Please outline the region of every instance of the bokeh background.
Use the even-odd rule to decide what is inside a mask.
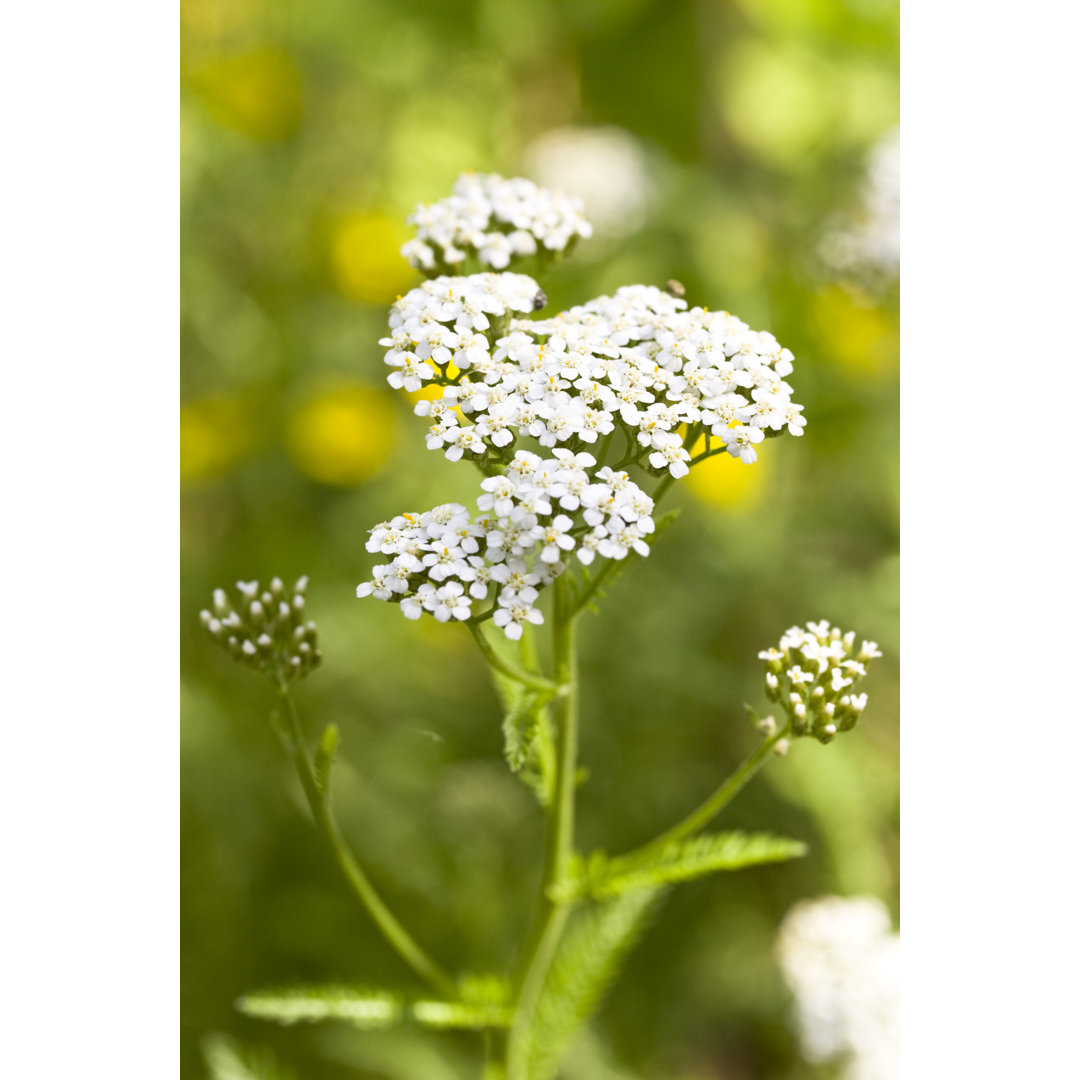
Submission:
[[[298,1077],[449,1080],[479,1075],[475,1036],[359,1033],[344,1027],[278,1029],[241,1018],[231,1004],[240,992],[271,983],[328,980],[407,986],[407,972],[372,929],[313,836],[288,767],[266,722],[272,692],[204,640],[196,617],[215,585],[305,573],[326,662],[298,699],[312,732],[333,720],[343,732],[336,801],[345,829],[376,882],[423,943],[453,968],[498,971],[515,950],[537,886],[542,819],[529,793],[502,765],[498,704],[465,628],[406,622],[393,607],[353,596],[367,572],[366,529],[400,511],[475,499],[477,473],[427,451],[408,399],[386,388],[379,345],[389,303],[419,279],[398,254],[414,204],[443,197],[463,169],[525,176],[582,194],[598,232],[543,281],[555,310],[629,283],[684,282],[690,302],[729,310],[794,350],[796,399],[806,404],[807,435],[766,442],[755,466],[712,460],[669,496],[683,518],[583,624],[584,721],[580,845],[618,851],[639,843],[698,803],[756,742],[742,702],[764,706],[758,653],[793,623],[824,617],[878,641],[886,652],[866,684],[872,701],[859,728],[826,748],[805,742],[767,768],[720,822],[807,839],[808,859],[685,884],[672,894],[565,1073],[570,1080],[806,1080],[835,1074],[803,1062],[773,946],[778,925],[794,900],[831,893],[898,899],[898,3],[887,0],[182,0],[182,924],[183,1077],[208,1075],[200,1046],[211,1031],[268,1047]]]

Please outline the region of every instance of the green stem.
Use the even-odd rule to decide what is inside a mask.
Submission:
[[[413,971],[440,992],[456,998],[459,992],[455,981],[422,949],[394,916],[371,884],[342,837],[329,801],[329,795],[320,790],[306,746],[294,703],[287,687],[283,685],[279,687],[285,714],[285,723],[278,728],[283,743],[295,767],[317,827],[323,834],[348,882],[386,939]]]
[[[777,743],[789,734],[789,725],[763,741],[717,789],[710,797],[688,816],[653,840],[626,854],[618,857],[619,863],[628,862],[647,861],[652,857],[660,854],[670,845],[687,838],[704,828],[734,797],[766,762]]]
[[[506,676],[532,689],[548,693],[552,696],[557,696],[563,688],[559,682],[550,680],[516,665],[498,655],[477,624],[469,620],[466,624],[488,662],[494,668]]]
[[[524,954],[514,1017],[509,1034],[507,1053],[507,1080],[526,1080],[532,1027],[544,983],[573,905],[572,901],[553,898],[563,894],[558,888],[568,877],[574,848],[575,800],[578,742],[578,679],[576,649],[576,609],[572,604],[568,581],[560,577],[556,580],[552,636],[555,679],[568,690],[555,700],[553,708],[556,733],[557,761],[554,796],[548,808],[548,826],[543,877],[536,921]]]

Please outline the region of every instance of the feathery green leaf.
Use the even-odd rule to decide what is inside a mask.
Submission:
[[[244,1046],[231,1037],[222,1033],[211,1033],[202,1040],[202,1049],[209,1071],[209,1080],[296,1080],[293,1071],[280,1064],[269,1048]]]
[[[422,1026],[439,1029],[482,1030],[488,1028],[508,1028],[513,1018],[513,1009],[507,1005],[421,1000],[411,1005],[409,1012],[411,1019]]]
[[[402,1019],[404,1012],[402,1001],[398,996],[389,992],[341,985],[318,985],[256,991],[239,998],[235,1006],[248,1016],[285,1024],[331,1020],[345,1020],[361,1028],[374,1029],[390,1027]]]
[[[769,834],[745,834],[738,831],[700,836],[672,845],[653,858],[644,861],[639,858],[617,858],[609,860],[601,853],[594,853],[587,862],[579,860],[573,866],[569,893],[601,899],[619,895],[634,890],[690,880],[718,871],[732,871],[767,863],[784,861],[805,855],[808,849],[802,842]]]
[[[581,1027],[597,1009],[621,962],[637,942],[653,909],[663,890],[643,888],[603,904],[595,905],[577,913],[558,947],[538,1001],[527,1052],[530,1080],[552,1080],[564,1054]]]

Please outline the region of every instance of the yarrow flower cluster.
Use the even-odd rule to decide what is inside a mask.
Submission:
[[[307,577],[300,577],[290,592],[276,576],[262,592],[258,581],[236,582],[240,600],[234,604],[224,589],[214,589],[212,610],[200,611],[200,620],[213,639],[236,660],[288,683],[299,681],[320,665],[322,655],[318,648],[316,623],[304,618]]]
[[[874,641],[863,641],[858,652],[854,650],[855,632],[844,633],[824,621],[808,623],[805,629],[795,626],[787,630],[776,647],[758,653],[766,667],[766,693],[770,700],[779,703],[789,716],[792,735],[810,735],[827,744],[839,733],[853,728],[867,703],[867,694],[854,692],[857,685],[867,675],[867,662],[882,655]]]
[[[724,453],[751,465],[758,443],[785,430],[801,436],[805,422],[787,381],[794,357],[769,333],[757,332],[727,312],[712,312],[652,286],[632,285],[545,319],[534,318],[548,300],[533,277],[510,271],[453,275],[470,254],[498,270],[537,250],[558,251],[591,232],[577,201],[524,180],[466,174],[447,200],[418,208],[412,219],[420,234],[403,250],[430,278],[392,305],[388,335],[382,338],[392,388],[424,393],[414,411],[427,420],[426,445],[453,461],[470,460],[485,472],[477,518],[459,504],[443,504],[423,514],[403,515],[373,528],[367,550],[390,557],[356,593],[398,602],[408,618],[430,613],[439,621],[492,619],[512,639],[543,618],[535,606],[540,592],[565,570],[571,552],[580,563],[648,554],[654,502],[623,470],[632,466],[669,481],[683,478],[697,460]],[[482,615],[474,612],[495,586],[498,596]],[[518,447],[522,439],[539,445],[549,458]]]
[[[373,527],[366,550],[390,556],[390,562],[373,567],[373,580],[357,586],[357,596],[399,601],[404,616],[415,620],[427,611],[440,621],[472,619],[474,603],[486,601],[493,586],[498,597],[487,613],[510,639],[520,639],[525,623],[541,624],[544,616],[535,606],[541,590],[567,569],[564,560],[572,553],[586,566],[597,557],[621,560],[631,552],[648,555],[647,537],[655,528],[652,499],[624,473],[605,467],[589,475],[597,460],[591,455],[557,448],[550,458],[519,450],[503,473],[483,480],[477,504],[481,514],[474,518],[462,504],[444,504],[422,514],[405,514]]]
[[[581,199],[554,190],[544,189],[523,178],[506,179],[496,174],[464,174],[457,180],[452,196],[437,202],[419,205],[407,221],[417,227],[417,236],[402,247],[401,253],[419,270],[436,272],[462,263],[471,255],[496,270],[506,268],[513,258],[534,255],[539,251],[562,252],[578,237],[588,238],[593,228],[584,217]]]
[[[845,1057],[844,1080],[897,1080],[899,1073],[899,935],[893,932],[887,908],[874,897],[833,897],[797,903],[786,916],[777,940],[777,951],[783,974],[794,995],[799,1033],[804,1055],[810,1062],[821,1063]]]
[[[431,379],[443,387],[441,397],[418,402],[414,411],[430,420],[426,444],[456,461],[468,452],[474,460],[495,457],[519,436],[535,438],[543,446],[565,445],[580,450],[621,428],[626,446],[625,460],[678,479],[688,474],[690,457],[682,432],[705,433],[747,465],[757,460],[755,446],[769,434],[802,434],[806,422],[785,378],[793,369],[792,356],[770,333],[756,332],[730,314],[696,307],[687,312],[685,301],[651,286],[629,286],[546,320],[510,319],[503,332],[491,334],[489,317],[534,310],[543,294],[532,278],[506,273],[434,279],[411,291],[392,308],[386,362],[396,370],[387,379],[393,387],[416,390]]]

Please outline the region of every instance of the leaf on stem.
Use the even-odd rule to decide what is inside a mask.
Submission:
[[[593,906],[576,915],[559,945],[538,1001],[527,1050],[529,1080],[552,1080],[571,1041],[600,1004],[621,963],[639,939],[663,890],[643,888],[605,903]]]
[[[339,741],[339,730],[335,724],[330,724],[325,728],[314,758],[314,773],[316,785],[321,794],[326,795],[329,789],[330,775]]]
[[[409,1011],[411,1019],[422,1026],[442,1030],[478,1030],[509,1027],[513,1017],[513,1009],[506,1005],[426,1000],[414,1002]]]
[[[573,864],[571,879],[561,891],[561,898],[577,897],[608,898],[639,890],[690,880],[718,871],[733,871],[763,864],[784,861],[805,855],[809,848],[800,841],[768,834],[745,834],[738,831],[700,836],[674,844],[652,858],[624,857],[609,859],[601,852],[593,853],[587,861],[579,859]]]
[[[246,1015],[283,1024],[332,1020],[342,1020],[365,1029],[390,1028],[403,1018],[404,1006],[399,996],[390,992],[340,985],[318,985],[256,991],[237,999],[236,1008]]]
[[[295,1073],[279,1063],[272,1051],[267,1048],[245,1046],[223,1033],[213,1033],[206,1036],[201,1044],[209,1072],[209,1080],[296,1080]]]

